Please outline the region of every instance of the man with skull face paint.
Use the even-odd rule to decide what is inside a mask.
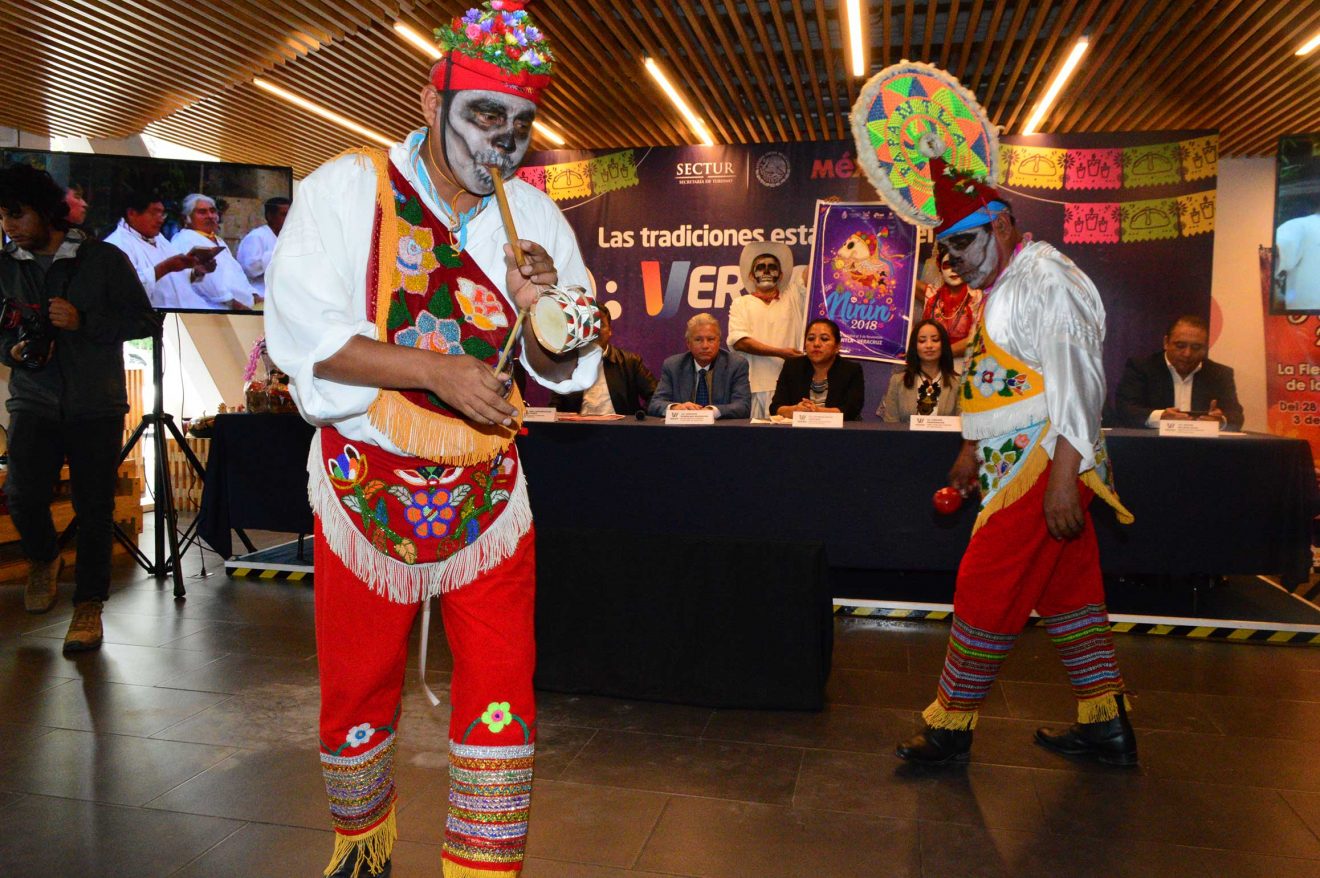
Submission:
[[[749,365],[749,379],[752,398],[750,417],[763,420],[771,415],[769,407],[784,360],[806,355],[796,345],[800,344],[805,332],[805,289],[793,279],[793,256],[787,245],[779,242],[754,242],[745,246],[740,256],[740,269],[747,293],[734,300],[729,307],[728,346],[745,355]]]
[[[980,705],[1033,609],[1041,616],[1065,666],[1078,704],[1078,722],[1066,730],[1039,729],[1035,741],[1056,752],[1119,765],[1136,765],[1137,751],[1108,623],[1095,534],[1088,507],[1095,495],[1113,507],[1122,523],[1133,520],[1114,491],[1099,420],[1105,392],[1102,358],[1105,313],[1098,293],[1090,279],[1059,251],[1018,231],[1007,203],[992,186],[954,174],[939,158],[930,160],[941,224],[935,231],[955,270],[970,287],[984,289],[984,309],[967,352],[967,368],[960,391],[964,444],[948,480],[965,495],[979,488],[983,504],[957,576],[952,631],[936,699],[924,712],[925,730],[897,746],[898,757],[929,764],[966,761]]]
[[[305,418],[320,427],[309,459],[309,491],[316,516],[316,629],[322,693],[320,753],[337,843],[326,875],[386,875],[396,833],[393,769],[407,641],[419,608],[438,595],[454,663],[449,695],[449,799],[442,873],[450,878],[511,878],[522,870],[537,725],[532,693],[534,564],[531,513],[515,440],[524,407],[516,390],[493,367],[521,309],[529,306],[545,285],[589,283],[574,235],[551,199],[519,179],[506,186],[527,264],[517,267],[494,204],[489,162],[510,179],[529,146],[531,124],[551,69],[550,48],[519,2],[495,0],[436,31],[443,53],[420,97],[426,125],[386,151],[363,150],[333,159],[303,181],[267,271],[267,344]],[[560,394],[588,389],[597,374],[600,350],[553,356],[523,331],[520,360],[532,378]]]

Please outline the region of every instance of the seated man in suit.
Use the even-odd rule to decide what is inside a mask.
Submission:
[[[747,359],[740,354],[721,349],[721,330],[718,322],[710,313],[700,313],[689,319],[686,331],[687,353],[674,355],[665,360],[659,385],[647,410],[652,416],[663,417],[668,408],[687,409],[714,408],[719,419],[744,419],[750,416],[751,398]]]
[[[595,383],[588,390],[564,395],[550,394],[550,405],[558,411],[589,415],[629,415],[646,410],[658,383],[639,355],[621,349],[610,344],[612,336],[610,312],[605,307],[600,307],[601,327],[597,343],[603,352]]]
[[[1129,359],[1116,392],[1118,416],[1122,425],[1132,427],[1158,427],[1160,420],[1184,420],[1194,418],[1217,420],[1226,430],[1241,430],[1245,414],[1236,393],[1233,368],[1207,360],[1209,328],[1207,321],[1196,315],[1185,315],[1178,318],[1169,328],[1164,337],[1164,349],[1147,357]]]

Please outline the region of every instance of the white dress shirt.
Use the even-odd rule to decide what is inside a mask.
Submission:
[[[1202,368],[1205,363],[1199,363],[1195,369],[1184,379],[1178,372],[1166,355],[1165,362],[1172,380],[1174,393],[1174,403],[1172,407],[1184,412],[1192,411],[1192,401],[1193,385],[1195,376]],[[1157,409],[1151,411],[1145,426],[1153,428],[1158,427],[1165,409]]]
[[[378,330],[366,313],[368,267],[372,251],[377,185],[373,164],[352,154],[329,161],[302,181],[266,273],[267,300],[264,312],[268,353],[290,380],[290,391],[305,419],[320,426],[333,424],[345,438],[369,441],[393,453],[404,453],[371,424],[366,414],[379,389],[339,383],[314,375],[314,365],[332,357],[356,334],[375,340]],[[541,244],[553,259],[561,285],[591,286],[573,231],[551,198],[518,178],[506,181],[506,191],[520,236]],[[497,290],[513,305],[506,287],[505,233],[499,213],[493,204],[476,215],[467,225],[467,250]],[[560,395],[588,389],[598,376],[601,351],[591,344],[580,352],[573,375],[559,383],[539,376],[523,351],[521,362],[534,380]],[[417,190],[426,208],[439,217],[446,215],[421,184],[406,146],[397,144],[390,148],[390,160]]]
[[[175,255],[176,251],[169,240],[160,235],[148,239],[132,228],[125,220],[121,219],[116,228],[104,240],[120,249],[127,255],[154,307],[168,309],[198,309],[209,308],[208,304],[195,293],[189,280],[190,270],[186,269],[166,274],[157,280],[155,269],[158,264]]]
[[[599,363],[596,380],[585,392],[583,397],[580,414],[585,415],[609,415],[616,414],[612,401],[603,367],[605,360],[602,351],[602,358]]]
[[[214,310],[228,310],[231,300],[249,308],[253,307],[256,294],[245,273],[229,250],[225,241],[217,236],[214,240],[193,229],[184,229],[176,233],[171,242],[177,252],[187,253],[196,248],[212,248],[219,246],[223,248],[215,257],[217,268],[192,284],[193,291],[205,303],[198,307]]]
[[[258,295],[264,297],[265,293],[265,272],[272,256],[277,242],[277,237],[269,225],[263,225],[251,230],[241,241],[236,251],[236,258],[246,275],[251,285]]]

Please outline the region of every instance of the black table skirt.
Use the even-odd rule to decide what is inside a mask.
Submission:
[[[944,483],[961,441],[956,434],[912,432],[899,425],[863,423],[832,430],[728,422],[709,427],[668,427],[653,419],[641,422],[531,424],[519,443],[538,527],[568,529],[584,521],[644,532],[825,543],[828,564],[838,569],[951,571],[957,568],[976,513],[972,504],[950,517],[933,512],[931,494]],[[1092,507],[1107,574],[1278,574],[1295,583],[1308,577],[1315,482],[1309,445],[1304,441],[1257,434],[1207,439],[1160,437],[1152,431],[1114,430],[1107,434],[1119,494],[1137,521],[1125,528],[1099,500]]]
[[[225,559],[233,554],[231,529],[255,529],[304,534],[313,532],[313,519],[307,496],[307,459],[314,428],[295,414],[241,414],[217,415],[208,459],[198,523],[199,536]]]

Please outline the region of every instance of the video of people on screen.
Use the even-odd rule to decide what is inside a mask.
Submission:
[[[1275,314],[1294,313],[1320,313],[1320,134],[1281,137],[1278,151],[1273,258],[1270,311]]]
[[[0,150],[0,166],[22,161],[47,171],[68,190],[69,222],[89,237],[105,240],[124,250],[157,310],[193,313],[261,313],[265,297],[265,272],[291,203],[292,177],[291,168],[15,149]]]

